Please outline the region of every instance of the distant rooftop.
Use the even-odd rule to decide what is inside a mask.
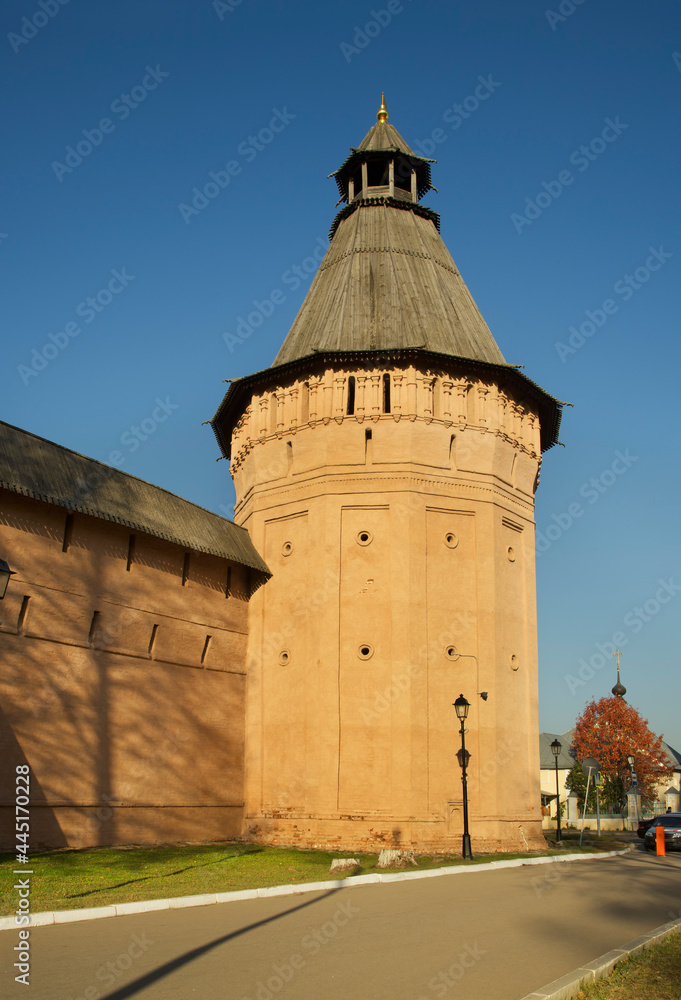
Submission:
[[[549,748],[552,741],[557,738],[562,746],[561,752],[558,756],[558,769],[571,769],[577,760],[571,751],[574,738],[575,729],[573,728],[564,734],[557,734],[542,732],[539,737],[540,747],[540,769],[555,768],[553,751]],[[681,770],[681,754],[662,740],[662,748],[665,752],[669,761],[677,770]]]
[[[574,765],[576,761],[574,755],[570,752],[574,735],[574,729],[564,734],[540,733],[539,739],[540,755],[540,769],[555,768],[555,757],[549,745],[557,738],[562,747],[561,751],[557,758],[559,770],[566,769],[570,770]]]

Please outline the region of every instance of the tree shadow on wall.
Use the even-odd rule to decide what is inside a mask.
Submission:
[[[16,794],[25,791],[25,785],[15,786],[16,764],[23,764],[27,762],[27,758],[16,736],[13,728],[3,708],[0,705],[0,757],[4,763],[0,775],[0,850],[12,851],[17,841],[15,834],[15,819],[17,823],[28,820],[30,825],[38,810],[40,817],[38,825],[46,840],[54,847],[67,847],[66,839],[47,800],[44,790],[34,773],[30,773],[30,803],[28,817],[23,812],[15,815]],[[29,844],[32,842],[29,831]]]

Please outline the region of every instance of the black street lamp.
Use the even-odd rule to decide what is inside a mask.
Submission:
[[[0,559],[0,600],[4,599],[11,574],[14,575],[14,571],[11,571],[9,566],[4,559]]]
[[[462,769],[464,828],[462,846],[462,854],[464,859],[472,859],[472,854],[468,823],[467,773],[467,768],[470,758],[470,754],[465,747],[465,728],[464,723],[471,705],[461,694],[454,703],[455,710],[460,722],[461,748],[457,753],[457,758]]]
[[[559,787],[558,768],[558,757],[562,749],[562,745],[557,738],[550,744],[552,753],[554,754],[556,785],[557,817],[557,827],[556,844],[562,844],[561,830],[560,807]]]

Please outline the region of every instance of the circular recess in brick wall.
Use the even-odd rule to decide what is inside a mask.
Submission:
[[[373,540],[373,536],[371,532],[367,530],[363,530],[357,533],[356,538],[357,543],[363,546],[369,545]]]
[[[292,552],[294,547],[292,542],[286,541],[282,546],[282,554],[285,556],[289,556]]]
[[[516,671],[519,669],[520,663],[519,658],[515,654],[511,654],[510,659],[510,665],[512,670]]]
[[[513,547],[508,547],[507,552],[507,557],[510,562],[515,562],[516,558],[515,549],[514,551]]]
[[[455,534],[451,532],[447,532],[444,537],[445,544],[450,548],[456,548],[459,543],[459,539]]]
[[[278,659],[280,664],[283,666],[287,665],[290,662],[291,656],[289,649],[285,649],[280,652]]]
[[[445,647],[445,654],[448,659],[454,660],[458,659],[459,653],[454,645],[449,645]]]
[[[372,657],[374,651],[373,646],[367,643],[359,645],[358,651],[358,655],[360,659],[367,660]]]

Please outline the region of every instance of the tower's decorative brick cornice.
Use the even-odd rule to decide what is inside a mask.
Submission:
[[[238,435],[238,450],[242,447],[246,414],[250,437],[262,440],[262,426],[254,422],[253,411],[267,409],[269,419],[275,419],[274,427],[264,435],[288,431],[312,420],[316,423],[350,417],[354,420],[375,419],[382,413],[379,384],[384,374],[390,375],[391,419],[418,419],[447,421],[465,426],[473,422],[469,413],[482,414],[495,401],[495,416],[491,409],[479,426],[510,435],[506,409],[514,407],[539,415],[537,452],[545,451],[557,442],[562,405],[514,367],[447,356],[414,348],[388,351],[320,353],[259,372],[232,383],[211,423],[224,456],[237,459],[234,434]],[[287,400],[288,412],[293,412],[293,388],[300,403],[307,397],[310,417],[296,413],[295,423],[288,423],[281,410],[278,417],[271,418],[276,399]],[[348,378],[355,377],[355,405],[353,414],[347,414]],[[475,407],[468,400],[465,414],[460,404],[464,394],[480,400]],[[498,402],[506,399],[504,413],[498,414]]]
[[[294,436],[304,428],[314,428],[319,425],[367,422],[367,426],[382,420],[438,423],[446,427],[471,428],[500,437],[534,458],[539,458],[541,451],[539,419],[536,406],[502,389],[493,381],[465,375],[452,376],[444,370],[423,371],[411,365],[396,369],[372,368],[365,365],[341,370],[329,368],[306,379],[297,379],[264,392],[254,393],[233,429],[231,445],[232,471],[236,472],[252,449],[273,439]]]

